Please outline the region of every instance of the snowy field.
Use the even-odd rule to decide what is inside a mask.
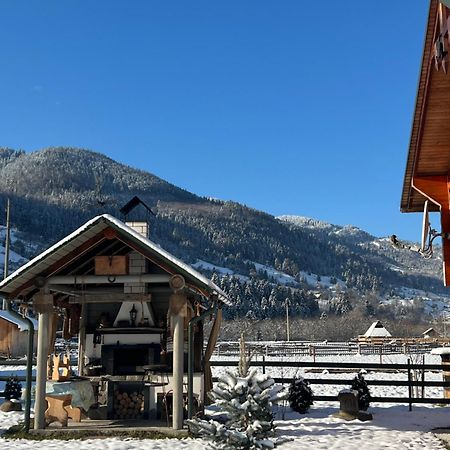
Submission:
[[[277,446],[282,450],[307,449],[333,449],[364,450],[387,449],[445,449],[444,444],[431,432],[435,428],[450,427],[450,406],[444,407],[429,405],[415,405],[410,413],[407,405],[383,403],[372,405],[369,409],[375,420],[368,422],[353,421],[349,422],[331,416],[339,410],[337,402],[317,402],[307,414],[302,416],[285,407],[277,407],[275,411],[278,437],[288,441]],[[196,450],[211,449],[210,445],[204,441],[193,439],[138,440],[134,439],[103,438],[78,441],[76,445],[77,449],[102,450],[116,449],[121,450],[135,449],[176,450],[189,449]],[[1,439],[0,444],[1,450],[36,449],[71,449],[74,445],[74,441],[49,440],[45,441],[15,440]],[[383,386],[371,389],[372,395],[383,396],[406,396],[406,388]],[[0,413],[0,433],[19,421],[22,417],[22,413]],[[298,373],[310,378],[323,377],[351,379],[355,373],[305,373],[302,368]],[[370,372],[365,375],[366,379],[376,378],[389,380],[398,379],[405,374],[386,372]],[[333,395],[345,386],[326,386],[311,385],[316,394]],[[296,374],[298,369],[268,368],[267,372],[277,377],[282,376],[290,377]],[[345,356],[345,362],[380,362],[376,355],[372,357]],[[389,355],[384,362],[406,362],[406,355]],[[442,397],[442,388],[427,388],[425,396]],[[20,373],[22,368],[3,367],[0,374]],[[442,380],[442,375],[437,373],[426,373],[426,380]],[[440,363],[440,357],[427,355],[426,363]],[[326,361],[342,361],[344,357],[327,357]],[[216,376],[224,368],[214,368]]]

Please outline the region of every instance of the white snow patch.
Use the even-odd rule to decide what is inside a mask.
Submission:
[[[450,313],[450,296],[443,294],[434,294],[430,292],[406,287],[402,287],[395,290],[395,295],[391,295],[391,296],[382,300],[381,303],[387,305],[397,303],[409,307],[413,306],[414,301],[420,302],[423,307],[426,314],[429,314],[435,317],[441,316],[446,313]]]
[[[250,261],[250,263],[254,265],[257,271],[265,272],[268,277],[274,279],[277,283],[287,285],[285,284],[290,284],[297,285],[298,283],[294,277],[283,272],[277,270],[272,267],[262,264],[256,262]]]
[[[301,280],[302,278],[307,284],[314,287],[325,288],[330,288],[338,286],[341,288],[347,288],[345,283],[342,279],[335,278],[336,282],[332,282],[334,281],[332,276],[318,275],[313,273],[309,273],[302,271],[300,273]]]
[[[212,271],[214,271],[219,274],[224,275],[234,276],[242,281],[248,281],[249,277],[236,273],[232,270],[228,268],[216,265],[206,261],[202,260],[198,260],[191,266],[197,269],[202,269]]]
[[[371,405],[369,410],[373,415],[373,421],[361,422],[357,420],[349,422],[331,415],[339,410],[338,402],[316,402],[307,414],[300,415],[286,408],[284,421],[282,407],[275,409],[276,417],[277,437],[289,441],[279,445],[280,450],[315,449],[348,450],[408,449],[417,450],[444,450],[446,446],[430,431],[435,428],[448,426],[448,407],[436,407],[429,405],[415,405],[410,413],[406,404],[380,403]],[[34,441],[22,439],[18,440],[2,439],[2,450],[42,450],[46,449],[71,450],[75,445],[78,450],[202,450],[211,448],[210,442],[198,439],[165,439],[159,440],[141,439],[102,438],[72,441],[54,440]],[[292,377],[297,374],[306,378],[340,378],[350,381],[358,372],[357,368],[353,373],[313,373],[293,368],[267,367],[267,372],[274,376]],[[330,356],[316,359],[332,362],[379,362],[379,355],[363,356]],[[407,396],[407,388],[391,386],[372,386],[371,391],[373,396]],[[0,413],[0,433],[24,418],[22,413]],[[364,375],[366,379],[391,380],[407,379],[407,373],[379,372],[370,372]],[[334,395],[346,385],[313,385],[313,392],[318,395]],[[407,355],[384,355],[386,362],[406,363]],[[426,397],[438,396],[442,398],[442,388],[434,388],[426,387]],[[442,380],[442,373],[426,372],[426,380]],[[426,355],[426,363],[440,363],[440,355]],[[293,360],[307,360],[312,361],[312,357],[302,357],[294,356]],[[214,375],[226,369],[213,367]]]

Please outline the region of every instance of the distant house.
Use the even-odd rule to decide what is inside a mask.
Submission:
[[[433,328],[429,328],[422,333],[422,337],[426,339],[434,339],[439,338],[442,336]]]
[[[13,357],[18,357],[25,356],[27,352],[28,340],[28,326],[24,321],[20,321],[16,318],[8,311],[4,310],[0,310],[0,354]],[[37,320],[32,319],[36,331],[38,326]],[[36,351],[36,339],[34,345],[34,351]]]
[[[374,321],[363,336],[367,338],[380,337],[390,337],[392,336],[379,320],[375,321],[375,323]]]

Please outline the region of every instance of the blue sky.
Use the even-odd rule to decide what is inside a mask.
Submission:
[[[375,2],[343,1],[193,1],[105,0],[87,1],[5,0],[0,3],[0,47],[2,66],[0,73],[0,146],[33,151],[50,146],[74,146],[98,151],[126,164],[146,170],[199,195],[234,200],[275,215],[286,214],[304,215],[338,224],[354,224],[380,236],[394,233],[401,237],[419,240],[421,215],[400,214],[399,205],[429,1],[417,0],[406,8],[404,2],[388,0]]]

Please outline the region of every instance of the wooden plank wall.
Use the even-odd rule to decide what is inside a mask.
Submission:
[[[27,353],[28,332],[20,332],[18,327],[12,323],[0,317],[0,354],[10,355],[13,357],[19,356],[23,356]]]

